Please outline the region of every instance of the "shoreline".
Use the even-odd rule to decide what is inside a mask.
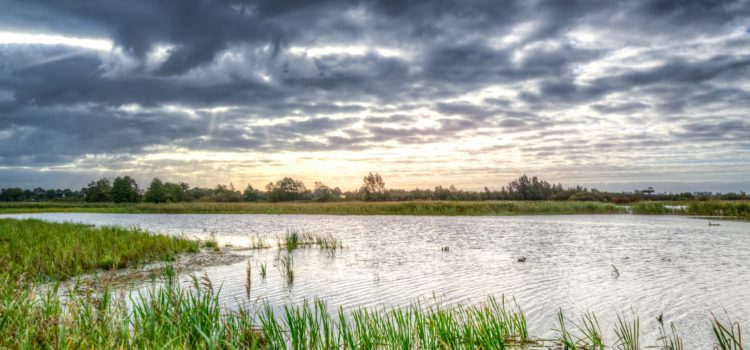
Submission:
[[[0,214],[53,213],[99,213],[122,214],[254,214],[287,215],[303,214],[314,215],[381,215],[412,216],[500,216],[533,215],[617,214],[678,215],[747,220],[750,219],[750,201],[639,202],[623,204],[596,202],[550,201],[420,201],[382,202],[341,201],[337,202],[214,202],[148,203],[120,204],[111,203],[61,202],[0,202]]]

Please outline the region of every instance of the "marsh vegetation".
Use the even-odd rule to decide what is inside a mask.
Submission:
[[[696,201],[664,202],[648,201],[621,205],[599,202],[555,201],[417,201],[395,202],[370,202],[353,201],[349,202],[283,202],[277,203],[255,202],[229,203],[207,202],[114,204],[110,203],[17,202],[0,202],[0,213],[87,212],[98,213],[150,214],[273,214],[354,215],[408,215],[431,216],[490,216],[535,215],[604,214],[629,214],[713,216],[750,219],[750,201]]]
[[[68,223],[52,223],[32,219],[26,220],[0,219],[0,270],[6,273],[44,281],[64,279],[98,269],[105,269],[129,267],[155,260],[174,260],[175,255],[185,252],[196,252],[200,249],[198,242],[181,237],[154,235],[138,228],[108,227],[93,227],[88,225]]]
[[[122,348],[353,349],[509,349],[525,347],[548,349],[642,349],[653,346],[662,349],[684,349],[686,336],[692,341],[694,336],[670,321],[644,322],[634,312],[618,314],[617,318],[601,324],[597,315],[590,311],[579,316],[561,311],[543,335],[531,330],[528,323],[540,324],[538,318],[553,318],[555,308],[529,315],[514,299],[486,297],[492,292],[480,292],[486,298],[458,301],[413,298],[411,303],[384,303],[368,307],[329,306],[336,299],[304,299],[280,304],[265,301],[265,294],[271,284],[288,291],[311,288],[311,280],[328,278],[309,265],[314,262],[323,263],[327,275],[346,273],[334,267],[341,263],[358,272],[344,276],[361,282],[355,275],[361,272],[350,259],[386,242],[391,249],[409,246],[410,255],[425,249],[431,252],[416,258],[419,262],[434,253],[438,260],[426,260],[427,265],[456,263],[466,264],[466,242],[457,235],[448,240],[419,244],[402,234],[390,235],[382,241],[366,230],[367,245],[353,238],[335,259],[321,258],[322,251],[341,248],[341,239],[335,236],[291,229],[276,237],[277,245],[262,234],[252,234],[248,247],[256,241],[257,250],[245,250],[259,260],[246,259],[237,265],[244,273],[247,300],[238,304],[227,303],[221,296],[224,283],[216,283],[205,273],[199,277],[179,276],[169,267],[157,283],[141,285],[136,291],[109,288],[81,289],[75,284],[60,285],[55,282],[100,269],[99,261],[114,249],[131,249],[124,264],[107,267],[136,266],[152,261],[174,259],[175,255],[204,249],[212,250],[224,243],[221,234],[210,235],[202,241],[151,234],[144,230],[25,220],[2,219],[2,232],[14,232],[0,239],[4,255],[10,251],[10,240],[20,236],[19,242],[40,235],[39,241],[29,245],[40,247],[42,242],[57,242],[50,235],[58,234],[71,242],[58,247],[66,249],[79,245],[86,251],[96,252],[95,257],[45,265],[34,259],[12,259],[14,268],[3,269],[1,286],[3,311],[0,317],[0,348]],[[707,341],[720,349],[742,349],[741,326],[722,314],[713,318],[709,312],[704,319]],[[420,232],[460,227],[451,221],[492,223],[486,218],[415,218],[402,218],[413,222]],[[530,268],[549,269],[542,256],[528,250],[531,258],[524,265],[517,262],[528,255],[510,254],[504,270],[513,269],[515,274]],[[399,265],[406,271],[421,271],[420,266],[408,261],[379,266],[381,277],[372,285],[387,284],[400,278]],[[613,268],[607,263],[601,276],[622,289],[637,270],[627,259],[617,263],[622,275],[619,279],[606,278]],[[505,250],[515,249],[495,233],[490,241],[478,241],[478,247],[499,244]],[[482,229],[490,233],[509,225],[511,232],[522,226],[512,223],[525,218],[505,218],[505,225]],[[457,276],[441,276],[439,272],[430,276],[439,287]],[[388,232],[378,217],[368,217],[373,223],[362,228],[381,227]],[[732,230],[730,223],[711,229],[701,222],[700,230]],[[562,216],[556,223],[545,227],[561,227],[572,220]],[[90,236],[123,235],[112,242]],[[49,252],[37,247],[38,253],[27,256],[46,256]],[[613,227],[630,231],[622,220]],[[471,256],[481,259],[483,253],[475,248]],[[279,218],[268,217],[270,225],[279,225]],[[518,237],[535,240],[532,235],[521,233]],[[470,270],[457,270],[458,276],[466,275]],[[273,271],[267,270],[275,254]],[[479,285],[487,285],[489,280],[482,278]],[[482,266],[483,273],[496,274]],[[320,226],[320,232],[333,232]],[[24,238],[19,227],[27,229]],[[206,216],[198,216],[197,220],[206,221]],[[526,276],[526,283],[534,282]]]

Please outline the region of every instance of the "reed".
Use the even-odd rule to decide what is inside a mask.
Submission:
[[[660,319],[660,325],[659,332],[660,336],[658,340],[660,344],[659,343],[660,350],[684,350],[682,338],[678,335],[676,327],[673,323],[670,326],[670,330],[668,331],[665,329],[663,324]]]
[[[252,279],[252,270],[250,261],[248,260],[246,268],[246,278],[245,285],[246,295],[249,299],[250,293],[251,295]]]
[[[722,216],[739,218],[744,219],[750,219],[750,201],[696,201],[689,204],[686,211],[688,215],[705,216]]]
[[[256,234],[250,237],[250,243],[249,247],[252,249],[264,249],[271,248],[271,246],[268,240],[267,236],[258,234]]]
[[[152,234],[138,228],[108,227],[92,227],[87,225],[67,223],[52,223],[30,219],[24,220],[0,219],[0,271],[6,271],[14,275],[23,275],[27,278],[46,281],[64,279],[101,268],[109,269],[133,266],[156,260],[173,260],[175,255],[184,252],[197,252],[199,248],[197,242],[183,238]]]
[[[293,259],[291,255],[286,255],[279,258],[281,268],[282,272],[286,278],[287,283],[291,284],[294,280]]]
[[[206,275],[192,277],[192,284],[179,283],[174,268],[167,264],[162,280],[139,292],[119,294],[106,287],[96,291],[85,289],[76,283],[63,291],[59,280],[98,268],[105,257],[134,264],[167,257],[167,253],[198,250],[198,242],[177,238],[154,235],[137,229],[97,228],[84,225],[47,223],[36,220],[0,220],[0,317],[0,349],[25,349],[137,348],[202,349],[499,349],[527,348],[541,345],[528,332],[526,315],[515,299],[490,297],[481,303],[444,305],[437,299],[427,307],[417,302],[402,307],[384,308],[359,308],[346,313],[342,307],[331,311],[322,300],[307,301],[299,305],[282,305],[280,313],[269,304],[246,305],[233,309],[226,309],[219,300],[220,291]],[[615,328],[616,340],[611,348],[605,346],[598,320],[592,312],[582,315],[579,324],[568,322],[560,311],[558,335],[551,343],[567,349],[641,349],[639,318],[629,321],[619,314]],[[712,326],[715,349],[740,350],[744,348],[740,324],[713,317]],[[684,347],[675,327],[668,332],[661,323],[660,336],[654,343],[663,350],[680,350]],[[294,278],[292,254],[280,257],[281,269],[289,284]],[[247,266],[247,291],[249,295],[251,268]],[[265,275],[265,262],[261,267],[261,274]]]
[[[0,316],[0,348],[44,348],[67,349],[93,348],[246,349],[447,349],[506,349],[545,348],[545,344],[529,338],[525,314],[514,300],[505,298],[491,298],[474,305],[442,305],[436,300],[434,305],[426,307],[417,302],[402,307],[386,308],[359,308],[346,313],[342,307],[331,311],[322,300],[306,301],[298,305],[282,305],[279,310],[266,303],[242,306],[236,309],[224,309],[219,298],[220,292],[206,276],[192,278],[192,284],[178,283],[174,270],[168,267],[161,282],[130,296],[117,294],[107,289],[95,294],[78,290],[60,291],[59,283],[43,289],[36,284],[24,282],[5,273],[0,276],[0,299],[3,307]],[[560,336],[552,341],[551,348],[580,349],[605,349],[603,343],[595,344],[600,339],[598,323],[592,313],[582,316],[581,323],[572,330],[568,328],[562,313],[558,313],[560,324]],[[716,348],[736,350],[743,349],[739,325],[730,322],[726,324],[714,318],[713,326]],[[639,349],[639,319],[629,322],[620,317],[616,325],[617,343],[609,349]],[[669,347],[662,344],[661,349],[681,349],[681,345]],[[671,339],[679,339],[673,327]],[[580,335],[570,334],[577,329]],[[678,341],[667,344],[682,344]]]
[[[330,251],[343,248],[343,242],[331,234],[317,235],[306,231],[288,230],[284,237],[277,238],[279,248],[284,248],[290,252],[296,249],[301,248],[315,246]]]
[[[626,321],[623,316],[618,314],[618,319],[614,330],[617,337],[617,340],[615,344],[615,348],[621,350],[640,350],[640,323],[637,317],[631,322]]]
[[[203,247],[214,251],[220,251],[221,249],[215,232],[211,232],[209,238],[205,240],[201,241]]]
[[[575,350],[599,350],[606,349],[598,321],[594,313],[590,312],[584,313],[581,317],[580,323],[577,324],[571,321],[573,325],[578,332],[578,335],[573,335],[566,325],[566,320],[563,314],[562,309],[558,313],[558,319],[559,327],[557,331],[559,335],[559,341],[566,349]]]
[[[735,323],[730,320],[725,324],[722,322],[714,315],[712,318],[712,330],[716,340],[716,344],[715,348],[721,350],[743,350],[744,346],[742,342],[742,335],[739,323]]]
[[[304,214],[339,215],[419,215],[466,216],[489,215],[539,215],[562,214],[607,214],[626,213],[628,209],[611,203],[563,201],[425,201],[379,202],[346,201],[344,202],[283,202],[279,203],[257,202],[246,202],[230,203],[208,202],[116,204],[108,203],[68,203],[50,202],[28,203],[0,203],[0,213],[61,212],[133,213],[175,214],[192,213],[217,214]]]

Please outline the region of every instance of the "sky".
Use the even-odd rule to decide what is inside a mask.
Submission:
[[[248,183],[258,187],[285,176],[354,190],[369,171],[382,173],[387,187],[410,188],[454,185],[466,189],[497,188],[524,173],[557,183],[628,191],[653,185],[657,191],[750,191],[750,1],[635,0],[631,1],[442,0],[434,1],[282,1],[182,0],[16,1],[0,0],[0,151],[0,187],[79,187],[94,179],[128,174],[145,184],[153,177],[205,186],[231,182],[241,188]]]

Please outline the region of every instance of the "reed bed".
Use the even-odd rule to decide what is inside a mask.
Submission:
[[[271,248],[271,244],[270,244],[268,239],[269,238],[264,235],[257,234],[250,236],[250,241],[249,248],[252,249],[266,249]]]
[[[637,214],[673,215],[721,216],[750,219],[750,201],[696,201],[673,202],[644,201],[631,204],[627,207],[611,203],[563,201],[415,201],[393,202],[365,202],[353,201],[320,203],[316,202],[285,202],[281,203],[253,202],[226,203],[216,202],[208,202],[116,204],[110,203],[22,202],[0,202],[0,213],[69,212],[184,214],[193,213],[220,214],[307,214],[334,215],[414,215],[429,216],[433,215],[448,216],[538,215],[577,214],[623,214],[631,212]],[[685,209],[677,209],[670,206],[685,206]]]
[[[570,327],[561,312],[559,338],[542,341],[535,340],[528,332],[526,317],[521,307],[512,299],[491,297],[476,305],[442,305],[424,306],[419,302],[398,308],[359,308],[347,313],[342,308],[330,310],[324,301],[316,300],[275,308],[268,304],[247,305],[234,309],[225,309],[219,299],[219,291],[207,277],[193,277],[191,285],[184,286],[178,283],[173,269],[167,267],[163,282],[142,292],[128,295],[114,293],[106,289],[96,295],[73,290],[62,294],[58,285],[45,289],[4,274],[1,279],[0,348],[25,349],[45,348],[66,349],[94,348],[183,349],[427,349],[587,349],[645,349],[653,346],[641,346],[639,320],[619,319],[615,327],[617,339],[609,345],[604,344],[596,317],[589,313],[583,315],[580,322]],[[740,326],[735,323],[726,323],[714,318],[712,322],[715,350],[743,350]],[[656,340],[653,347],[668,350],[682,350],[682,342],[673,326],[672,332]]]
[[[197,213],[216,214],[312,214],[335,215],[425,215],[462,216],[495,215],[539,215],[562,214],[606,214],[627,213],[626,209],[616,204],[597,202],[549,201],[425,201],[379,202],[344,201],[346,202],[287,202],[279,203],[257,202],[224,203],[214,202],[196,202],[156,204],[152,203],[124,204],[100,203],[62,203],[52,202],[30,203],[0,203],[0,213],[49,212],[93,212],[116,213],[152,213],[175,214]]]
[[[558,312],[558,337],[541,342],[528,333],[526,314],[514,299],[488,297],[484,302],[472,305],[443,305],[437,299],[433,305],[425,306],[418,302],[403,307],[385,308],[360,308],[346,313],[342,308],[330,310],[323,300],[306,301],[298,305],[283,305],[276,308],[264,303],[227,309],[219,299],[220,291],[207,276],[193,277],[190,285],[179,284],[173,267],[167,266],[161,281],[142,292],[116,292],[105,287],[95,291],[74,285],[63,292],[59,281],[100,267],[102,259],[114,254],[127,264],[136,264],[154,259],[168,260],[181,251],[197,251],[200,243],[179,238],[154,235],[141,230],[112,227],[96,228],[85,225],[24,220],[2,219],[0,226],[0,349],[27,349],[135,348],[140,349],[489,349],[544,348],[580,350],[613,349],[634,350],[654,347],[665,350],[683,350],[682,339],[673,324],[668,328],[661,324],[659,339],[642,340],[639,318],[628,319],[621,315],[613,326],[615,337],[612,342],[605,342],[599,322],[593,313],[586,313],[574,322]],[[740,324],[714,316],[710,321],[715,350],[740,350],[745,349]],[[294,278],[292,253],[280,257],[282,273],[290,284]],[[297,243],[307,240],[323,246],[317,240],[298,234]],[[251,270],[248,264],[246,287],[249,296],[251,284]],[[264,263],[260,269],[263,276],[266,268]]]
[[[110,269],[137,265],[154,260],[173,260],[176,254],[184,252],[197,252],[200,248],[197,242],[183,238],[152,234],[138,228],[108,227],[94,227],[86,225],[69,223],[52,223],[31,219],[24,220],[0,219],[0,271],[44,281],[64,279],[101,268]]]
[[[740,218],[745,219],[750,219],[750,201],[697,201],[689,204],[687,210],[686,209],[688,215],[704,216],[723,216]]]
[[[750,201],[688,201],[686,202],[639,202],[631,205],[631,211],[636,214],[645,214],[662,215],[669,214],[699,216],[707,216],[724,217],[750,220]]]
[[[307,247],[316,246],[322,249],[331,250],[335,250],[343,248],[342,241],[331,234],[326,234],[320,235],[305,231],[289,230],[284,237],[277,237],[277,244],[279,248],[284,248],[290,252],[296,249]]]

